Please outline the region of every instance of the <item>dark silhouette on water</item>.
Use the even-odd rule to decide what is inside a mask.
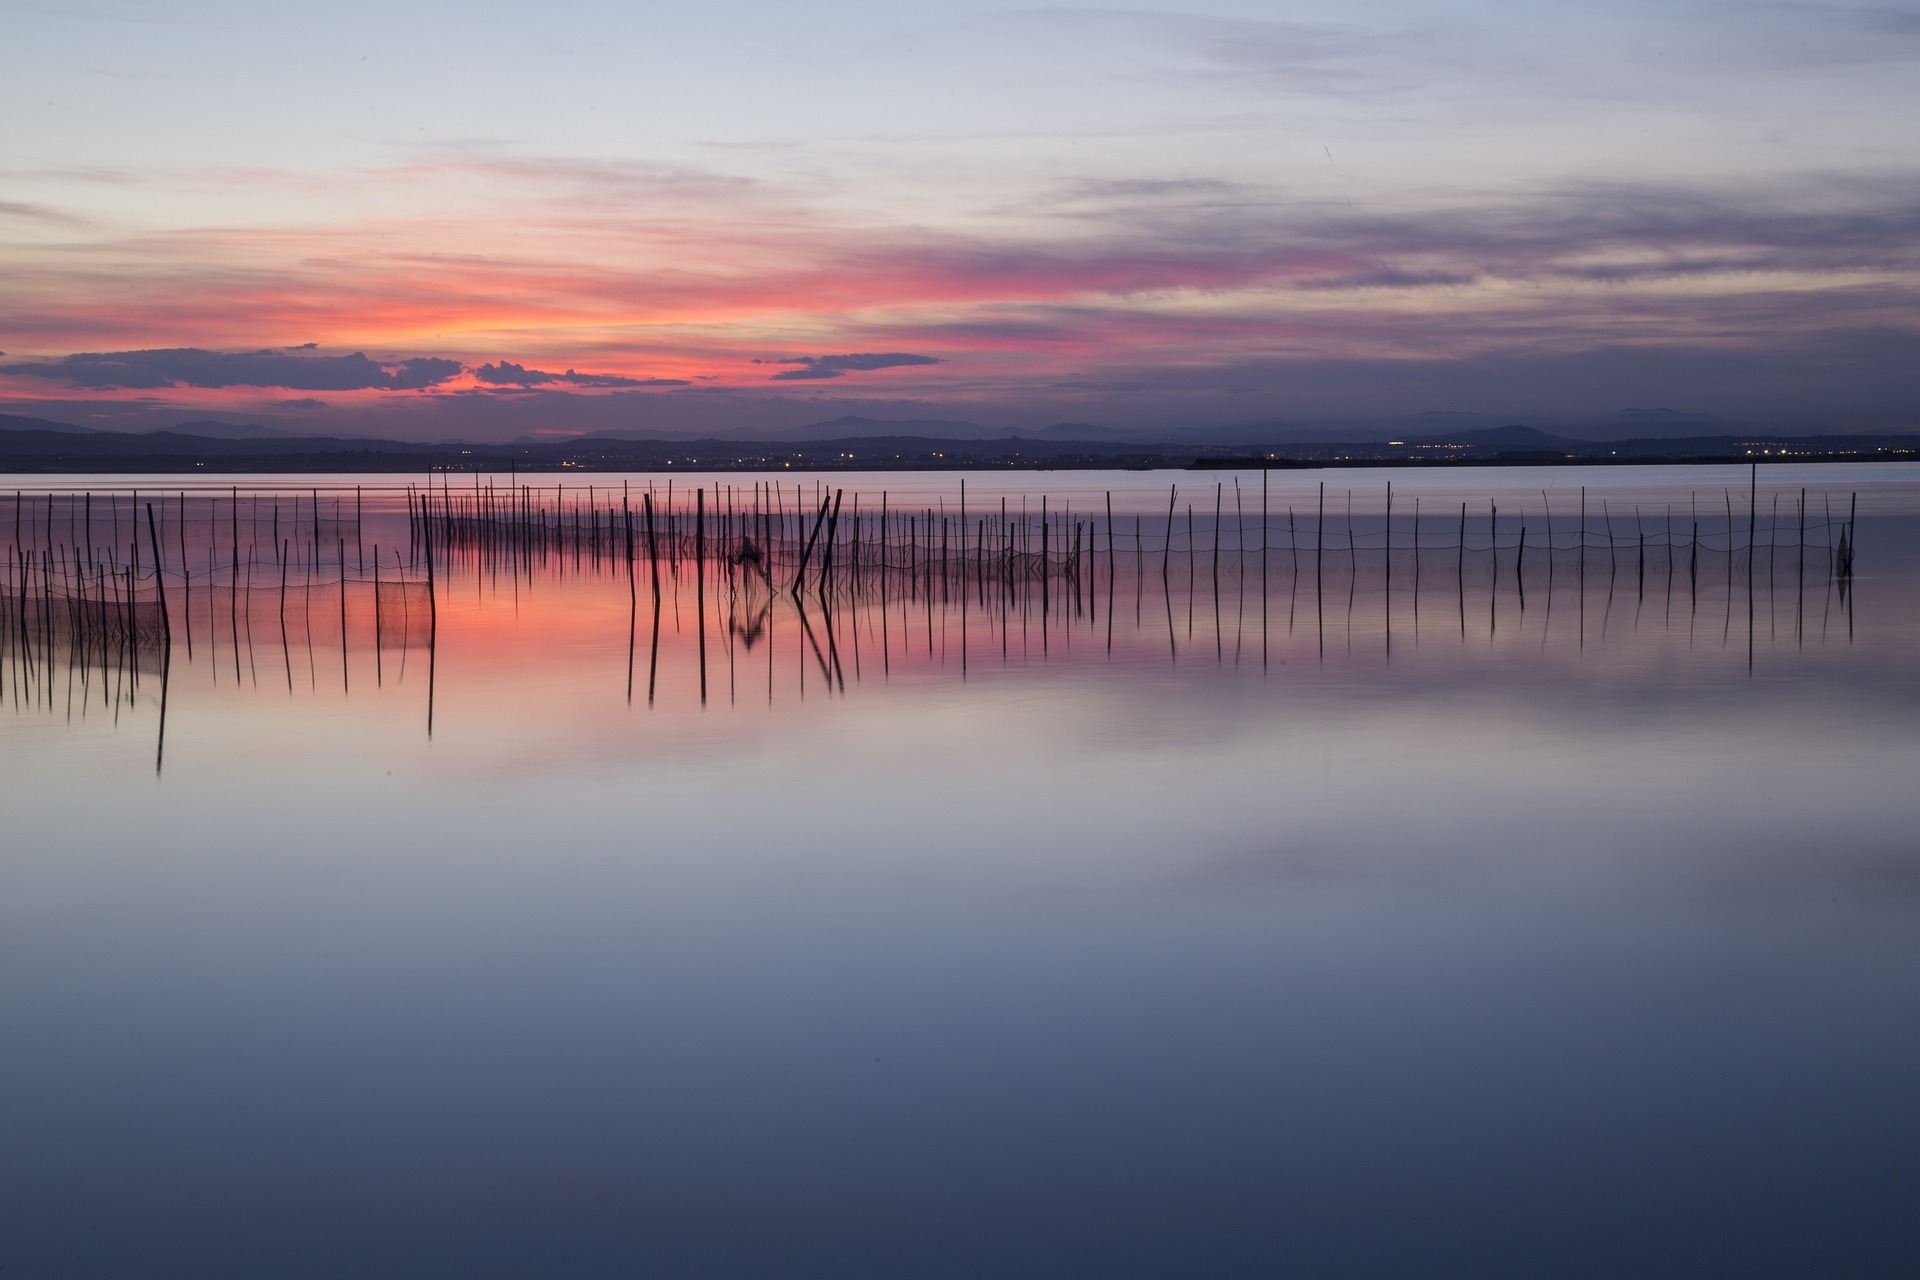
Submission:
[[[1106,662],[1117,663],[1127,640],[1116,625],[1123,585],[1134,594],[1134,639],[1142,638],[1146,559],[1158,557],[1169,663],[1181,661],[1174,597],[1184,596],[1190,633],[1198,630],[1196,594],[1210,594],[1216,666],[1227,666],[1230,621],[1235,661],[1248,641],[1245,594],[1258,576],[1261,667],[1268,670],[1270,597],[1279,573],[1292,603],[1304,582],[1294,513],[1276,521],[1265,474],[1253,529],[1238,493],[1230,516],[1218,482],[1211,527],[1190,506],[1182,528],[1177,484],[1170,488],[1162,545],[1147,544],[1140,512],[1123,549],[1111,494],[1093,519],[1040,496],[1037,516],[1001,510],[997,521],[933,508],[901,512],[883,494],[876,512],[836,487],[786,517],[776,484],[754,484],[750,506],[728,485],[701,486],[667,503],[612,490],[476,486],[464,495],[441,482],[404,491],[404,514],[371,512],[358,485],[350,514],[338,500],[329,524],[319,489],[287,499],[276,493],[213,497],[198,521],[186,493],[173,502],[177,563],[165,554],[166,503],[88,491],[15,496],[6,590],[0,597],[0,687],[19,711],[141,706],[141,675],[156,674],[155,769],[163,767],[177,615],[188,669],[201,669],[192,621],[195,596],[207,600],[210,623],[225,592],[229,627],[209,627],[206,679],[252,667],[254,612],[272,609],[291,696],[294,610],[311,666],[315,609],[338,626],[343,696],[353,696],[353,653],[372,648],[373,688],[404,683],[408,652],[426,650],[426,733],[433,736],[440,592],[508,577],[517,599],[549,575],[557,581],[623,578],[627,599],[626,700],[633,701],[638,635],[638,537],[644,531],[650,594],[649,707],[661,691],[662,562],[691,561],[696,685],[701,706],[710,694],[709,622],[725,646],[730,701],[737,682],[736,654],[767,642],[770,699],[784,616],[803,659],[833,692],[846,693],[848,657],[859,682],[863,626],[879,646],[883,677],[893,673],[894,609],[922,613],[925,632],[898,655],[971,672],[977,611],[1010,666],[1014,629],[1042,661],[1080,635],[1099,638]],[[1485,558],[1487,642],[1499,642],[1502,594],[1510,594],[1523,630],[1530,626],[1529,588],[1545,588],[1540,646],[1553,635],[1558,571],[1571,568],[1577,598],[1574,646],[1586,647],[1587,560],[1600,538],[1609,554],[1599,636],[1607,644],[1621,557],[1608,497],[1591,529],[1585,492],[1572,530],[1544,496],[1541,519],[1520,510],[1504,528],[1491,501],[1484,541],[1470,537],[1468,505],[1436,528],[1416,501],[1410,524],[1397,525],[1391,486],[1377,528],[1349,513],[1344,559],[1327,544],[1324,483],[1318,487],[1311,571],[1317,660],[1327,662],[1326,592],[1347,574],[1347,644],[1370,615],[1359,602],[1376,595],[1382,655],[1393,657],[1395,610],[1411,606],[1417,648],[1426,558],[1452,552],[1459,639],[1467,641],[1468,558]],[[1826,611],[1840,609],[1850,638],[1859,541],[1857,496],[1810,527],[1804,488],[1783,528],[1776,493],[1763,531],[1753,467],[1744,522],[1725,493],[1725,529],[1703,533],[1697,514],[1675,538],[1671,517],[1656,531],[1634,510],[1635,635],[1649,588],[1662,593],[1669,629],[1683,548],[1688,634],[1709,592],[1724,591],[1722,647],[1730,644],[1735,592],[1745,595],[1745,669],[1756,669],[1761,604],[1774,639],[1777,551],[1791,539],[1794,647],[1806,646],[1807,549],[1825,551]],[[369,519],[395,521],[404,551],[346,554],[345,532],[361,537]],[[272,530],[271,582],[255,586],[256,543],[241,551],[241,502],[249,503],[249,528]],[[1724,557],[1725,573],[1702,576],[1702,555]],[[400,654],[395,682],[387,681],[387,649]],[[1204,584],[1197,555],[1203,539],[1211,550]],[[1229,615],[1221,597],[1230,588],[1242,603]],[[1184,577],[1175,570],[1174,551],[1186,551]],[[144,506],[146,556],[136,534]],[[307,529],[304,545],[280,531]]]

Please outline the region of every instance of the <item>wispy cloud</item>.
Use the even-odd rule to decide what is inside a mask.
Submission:
[[[771,380],[784,381],[822,380],[839,378],[850,372],[869,371],[897,367],[940,364],[940,358],[906,353],[856,353],[815,357],[800,357],[774,362],[782,364],[800,366],[772,375]]]
[[[8,218],[68,228],[83,228],[90,224],[85,219],[45,205],[27,202],[0,201],[0,218]]]
[[[636,378],[617,375],[579,373],[570,368],[559,374],[524,367],[509,361],[482,364],[473,370],[474,377],[481,383],[493,386],[528,388],[551,385],[559,385],[584,388],[615,388],[690,385],[686,379],[658,378]]]
[[[384,366],[357,352],[343,357],[292,355],[277,351],[225,353],[192,348],[174,348],[94,353],[75,353],[51,361],[18,363],[0,366],[0,375],[59,380],[73,386],[94,389],[153,389],[179,386],[207,389],[242,387],[324,391],[379,390],[400,391],[417,390],[444,383],[461,373],[460,362],[433,357],[412,357]]]
[[[1699,351],[1815,350],[1822,334],[1913,331],[1920,308],[1920,178],[1836,174],[1813,190],[1792,182],[1580,182],[1493,197],[1446,193],[1358,204],[1247,181],[1167,177],[1063,181],[1047,196],[969,228],[864,221],[797,202],[782,206],[762,187],[668,176],[661,202],[634,199],[645,171],[561,162],[509,166],[499,180],[528,196],[487,220],[405,219],[193,230],[81,243],[51,254],[1,248],[0,345],[19,353],[0,375],[79,390],[163,390],[180,399],[259,388],[341,393],[336,402],[475,391],[533,409],[533,394],[589,398],[651,388],[729,388],[765,396],[774,384],[834,382],[854,394],[1017,400],[1157,387],[1175,395],[1255,385],[1278,397],[1306,367],[1381,367],[1373,387],[1395,386],[1388,365],[1578,354],[1629,345]],[[312,338],[339,356],[260,348]],[[481,156],[458,161],[461,174],[489,172]],[[405,180],[440,181],[424,166]]]

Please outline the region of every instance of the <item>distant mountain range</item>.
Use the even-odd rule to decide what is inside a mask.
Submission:
[[[926,419],[875,419],[853,415],[793,427],[725,433],[713,438],[764,441],[813,441],[882,438],[915,438],[949,440],[1002,440],[1015,438],[1094,441],[1152,440],[1165,438],[1166,432],[1130,431],[1083,423],[1057,423],[1043,428],[1024,430],[1005,427],[988,427],[971,421]],[[594,440],[661,440],[669,437],[653,432],[610,430],[590,433],[577,439]],[[518,443],[536,443],[533,437],[522,437]]]
[[[100,429],[32,417],[0,413],[0,431],[38,431],[71,434],[92,434]]]
[[[174,434],[230,440],[311,438],[310,434],[254,424],[232,424],[211,420],[200,420],[179,424],[167,429]]]
[[[139,432],[114,432],[110,429],[77,425],[21,415],[0,414],[0,431],[35,430],[69,434],[118,434],[141,435],[167,433],[213,439],[243,440],[313,438],[305,433],[254,424],[235,424],[212,420],[189,421],[169,427]]]
[[[1548,433],[1519,423],[1504,426],[1442,433],[1430,436],[1410,437],[1421,445],[1459,445],[1497,450],[1547,450],[1584,449],[1598,442]]]

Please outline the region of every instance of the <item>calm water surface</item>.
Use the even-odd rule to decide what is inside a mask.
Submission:
[[[1908,1275],[1920,1250],[1920,1094],[1920,468],[1688,468],[1273,474],[1155,473],[979,476],[771,477],[575,477],[531,491],[466,475],[370,486],[265,477],[240,489],[104,479],[0,495],[0,540],[10,541],[0,741],[7,796],[0,884],[0,1263],[6,1276]],[[845,490],[826,582],[819,536],[797,593],[798,558],[833,487]]]

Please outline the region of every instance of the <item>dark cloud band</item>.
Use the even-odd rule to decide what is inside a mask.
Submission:
[[[257,387],[307,391],[390,390],[419,390],[449,381],[461,372],[460,362],[434,357],[410,358],[388,367],[361,353],[339,356],[290,355],[271,351],[224,353],[191,348],[92,353],[77,353],[52,361],[0,366],[0,371],[10,375],[62,380],[76,386],[99,389],[156,389],[182,385],[196,388]]]
[[[908,353],[853,353],[818,357],[802,357],[778,361],[774,363],[800,366],[772,375],[772,381],[819,380],[838,378],[848,372],[873,370],[902,366],[941,364],[938,358]]]
[[[571,368],[560,374],[525,367],[503,360],[497,363],[482,364],[474,369],[475,379],[490,386],[529,388],[550,385],[560,385],[585,388],[619,388],[690,385],[686,380],[657,378],[640,379],[616,375],[578,373]]]

